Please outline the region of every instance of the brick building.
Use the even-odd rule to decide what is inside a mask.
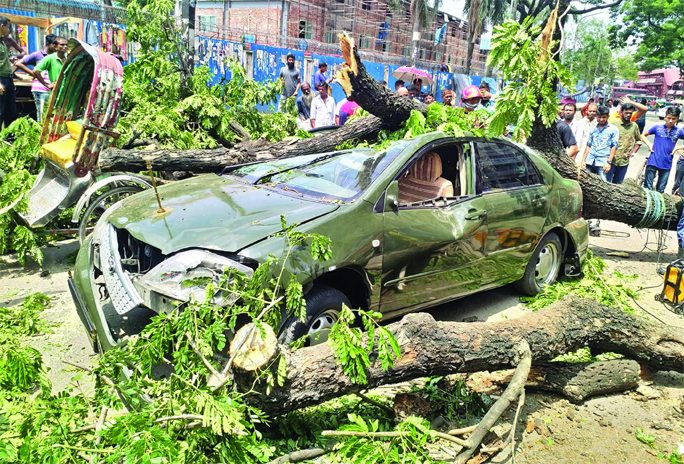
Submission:
[[[386,63],[406,64],[412,52],[410,3],[405,1],[401,10],[390,10],[386,0],[228,0],[215,2],[198,0],[196,13],[198,34],[238,42],[253,42],[326,54],[339,54],[338,34],[344,32],[353,37],[364,58]],[[417,60],[419,65],[433,68],[440,64],[450,65],[451,72],[463,72],[467,55],[467,25],[465,21],[439,11],[430,27],[423,29]],[[479,38],[475,44],[471,74],[483,74],[486,51],[479,50]],[[440,42],[435,46],[435,34],[446,24]]]

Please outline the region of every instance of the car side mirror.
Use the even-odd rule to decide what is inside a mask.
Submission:
[[[394,179],[389,185],[386,191],[385,200],[384,211],[387,212],[393,211],[397,211],[399,206],[399,190],[398,181]]]

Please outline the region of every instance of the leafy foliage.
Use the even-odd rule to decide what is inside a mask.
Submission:
[[[291,250],[309,249],[314,259],[326,260],[331,257],[330,239],[300,231],[296,224],[289,225],[282,219],[283,259],[272,258],[255,270],[251,277],[227,270],[217,285],[204,281],[192,282],[193,286],[206,285],[207,300],[201,303],[193,299],[169,313],[156,315],[140,334],[131,338],[126,346],[108,351],[95,363],[91,380],[94,385],[94,394],[73,386],[53,395],[40,354],[26,338],[46,329],[45,324],[38,321],[38,314],[50,301],[45,295],[32,295],[18,308],[0,308],[0,454],[18,463],[55,462],[83,462],[83,457],[95,453],[101,463],[176,462],[210,463],[217,462],[257,463],[269,461],[277,451],[308,445],[309,441],[280,436],[269,428],[270,420],[265,414],[247,403],[246,399],[287,381],[287,367],[283,357],[257,373],[253,391],[242,394],[234,392],[230,370],[225,368],[228,343],[238,325],[252,320],[260,331],[266,323],[278,328],[282,314],[304,318],[306,305],[302,287],[295,277],[287,275],[286,264],[294,262]],[[373,329],[381,358],[387,358],[386,366],[399,354],[397,342],[385,328],[377,330],[370,318],[380,315],[367,313],[365,324]],[[238,303],[227,307],[216,306],[212,300],[216,290],[239,294]],[[94,423],[103,407],[109,410],[106,422],[97,430],[82,427]],[[172,374],[159,378],[159,367],[171,368]],[[80,372],[72,379],[77,385],[85,379]],[[345,411],[339,414],[339,426],[347,422]],[[311,429],[311,425],[302,425],[311,418],[298,420],[299,426]],[[368,343],[361,348],[374,350],[374,343]],[[310,436],[309,440],[320,441],[320,436]],[[289,427],[280,421],[282,431]]]
[[[630,303],[631,298],[637,299],[638,294],[627,284],[636,280],[639,275],[624,275],[616,271],[608,280],[602,278],[607,267],[602,259],[594,256],[591,250],[588,249],[586,261],[582,265],[583,279],[573,279],[561,278],[556,284],[546,287],[537,295],[533,297],[520,297],[521,301],[525,303],[527,307],[536,310],[543,308],[561,299],[569,294],[582,298],[591,298],[606,306],[618,306],[630,313],[634,313]]]
[[[419,387],[413,386],[409,392],[419,394],[429,401],[435,416],[441,415],[451,421],[457,421],[461,423],[468,423],[471,418],[483,416],[487,411],[492,401],[487,394],[479,394],[470,389],[463,379],[456,377],[449,378],[441,377],[431,377],[426,379],[425,385]]]
[[[22,118],[15,121],[0,133],[0,139],[4,140],[10,135],[15,141],[11,144],[0,144],[0,175],[2,179],[0,186],[0,209],[5,211],[0,217],[0,255],[10,250],[16,250],[19,261],[24,265],[30,257],[41,265],[44,257],[39,247],[46,241],[22,224],[24,222],[17,216],[16,212],[26,212],[28,207],[28,199],[26,195],[33,185],[34,178],[40,167],[37,156],[39,151],[40,125],[29,118]]]
[[[621,20],[609,28],[613,46],[626,44],[631,45],[636,45],[636,52],[633,57],[640,65],[640,70],[649,71],[658,68],[676,67],[684,75],[684,36],[682,32],[684,28],[684,2],[680,0],[629,0],[623,3],[620,11],[622,15]]]
[[[572,74],[560,63],[552,58],[551,51],[554,47],[554,42],[549,43],[547,50],[543,48],[540,37],[541,29],[529,16],[521,24],[510,20],[494,28],[491,53],[488,59],[488,65],[499,69],[504,80],[509,82],[497,99],[495,112],[487,122],[487,133],[492,136],[502,134],[508,124],[514,124],[513,137],[520,140],[524,135],[529,135],[537,116],[541,118],[544,125],[548,127],[555,123],[557,118],[558,104],[556,93],[556,83],[568,89],[574,85]]]
[[[49,385],[40,352],[34,348],[22,342],[21,338],[49,331],[46,323],[40,319],[40,313],[50,304],[50,298],[43,294],[37,293],[27,297],[19,307],[0,307],[0,386],[10,392],[25,391],[31,388],[39,381],[44,387]]]
[[[123,116],[120,120],[118,129],[123,135],[119,140],[124,143],[135,135],[144,139],[154,139],[163,147],[179,149],[214,148],[219,144],[226,145],[236,142],[240,136],[231,127],[231,122],[239,124],[255,139],[262,137],[270,141],[277,141],[296,134],[296,112],[293,101],[289,101],[289,113],[267,113],[257,110],[258,105],[272,105],[281,92],[282,84],[279,80],[263,83],[247,78],[246,70],[234,60],[228,60],[230,79],[222,78],[218,84],[212,86],[213,76],[205,65],[189,71],[183,57],[187,56],[187,46],[182,39],[182,32],[172,19],[174,2],[167,0],[152,0],[141,4],[133,2],[128,5],[130,20],[127,38],[141,44],[141,52],[135,62],[125,67],[124,90],[122,105]],[[192,75],[188,80],[187,89],[181,85],[183,76],[191,71]]]

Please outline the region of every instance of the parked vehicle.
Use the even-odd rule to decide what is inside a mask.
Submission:
[[[68,282],[80,317],[97,350],[105,350],[125,342],[127,336],[140,330],[155,313],[169,312],[192,294],[203,301],[205,288],[180,285],[197,276],[210,276],[229,266],[249,273],[270,255],[283,256],[286,244],[281,232],[281,214],[299,230],[332,238],[332,258],[326,262],[315,262],[306,250],[297,251],[285,264],[286,271],[297,276],[306,291],[307,323],[287,318],[279,329],[280,340],[287,343],[305,334],[319,332],[323,341],[343,305],[381,311],[387,319],[513,282],[522,293],[532,295],[554,282],[559,274],[578,275],[587,250],[589,228],[581,217],[582,193],[577,182],[563,178],[532,150],[504,139],[456,138],[437,132],[394,143],[386,149],[358,149],[260,162],[226,168],[221,175],[204,175],[160,187],[165,214],[160,218],[154,192],[146,191],[126,199],[107,210],[78,254],[74,277]]]
[[[119,117],[119,108],[123,86],[123,72],[121,63],[113,56],[76,39],[68,39],[69,52],[50,98],[48,108],[44,118],[40,141],[44,166],[28,195],[28,211],[21,216],[28,226],[34,228],[43,227],[67,208],[76,206],[71,221],[79,225],[77,229],[52,231],[58,233],[78,233],[82,241],[107,206],[129,195],[151,187],[148,181],[138,176],[124,173],[99,173],[96,168],[100,152],[111,145],[119,135],[114,130]]]
[[[668,106],[663,106],[659,107],[656,111],[656,115],[660,120],[664,120],[666,115],[666,111],[673,106],[671,105],[666,105]]]

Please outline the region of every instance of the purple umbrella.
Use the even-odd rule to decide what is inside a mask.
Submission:
[[[414,78],[421,78],[424,85],[430,86],[434,84],[434,81],[427,71],[416,68],[402,66],[404,67],[397,68],[391,75],[397,79],[402,80],[408,83],[413,83]]]

